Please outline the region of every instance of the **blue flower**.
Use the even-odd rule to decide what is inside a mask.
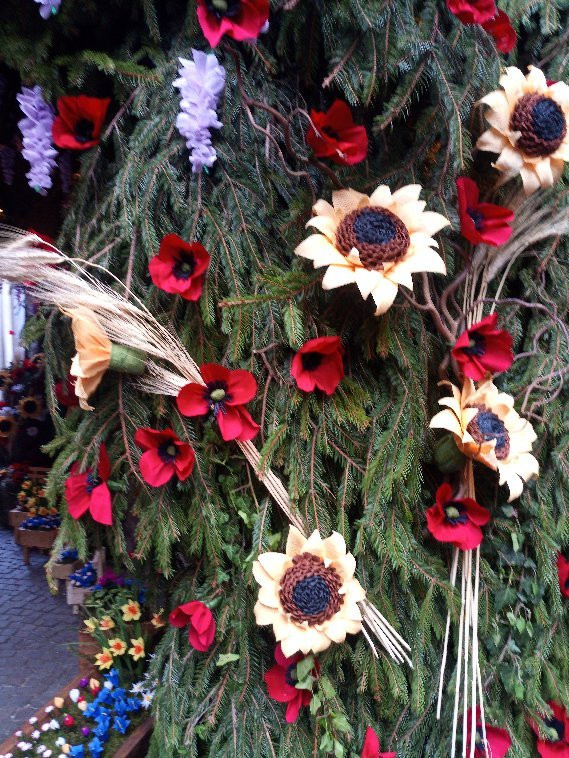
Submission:
[[[52,124],[55,117],[53,108],[44,100],[41,87],[37,85],[33,88],[23,87],[17,98],[25,118],[17,122],[23,137],[23,148],[22,155],[30,163],[30,170],[26,175],[30,186],[42,195],[46,194],[48,189],[52,187],[51,174],[56,165],[55,157],[58,153],[52,144]]]
[[[84,746],[82,745],[79,745],[75,746],[71,746],[70,748],[69,755],[73,756],[77,756],[79,758],[84,758],[85,753],[84,750]]]
[[[142,706],[141,701],[136,698],[128,698],[126,702],[127,702],[127,710],[130,712],[136,712],[141,710]]]
[[[113,728],[120,733],[124,735],[130,725],[130,720],[123,716],[116,716],[113,723]]]
[[[116,688],[112,690],[112,696],[115,702],[118,700],[124,700],[126,696],[126,693],[124,689],[125,688],[117,687]]]
[[[96,737],[88,743],[89,748],[93,757],[94,758],[98,758],[102,755],[104,748],[103,743]]]
[[[114,713],[119,716],[124,716],[128,711],[128,709],[126,701],[117,701],[115,704]]]
[[[115,668],[111,668],[105,676],[105,680],[111,682],[115,687],[119,687],[119,671]]]

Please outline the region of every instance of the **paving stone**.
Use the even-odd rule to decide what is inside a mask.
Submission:
[[[14,542],[11,531],[0,528],[0,616],[2,623],[0,630],[0,743],[16,730],[40,707],[78,673],[78,660],[76,649],[78,637],[79,617],[73,615],[62,591],[56,596],[51,595],[47,585],[44,568],[48,557],[32,551],[30,566],[24,566],[20,549]]]

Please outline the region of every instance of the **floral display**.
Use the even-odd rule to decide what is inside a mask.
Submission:
[[[190,602],[180,605],[169,614],[169,624],[178,628],[188,627],[188,640],[190,645],[195,649],[202,652],[207,652],[215,640],[216,624],[215,620],[209,608],[202,601],[190,601]]]
[[[547,704],[551,710],[551,717],[543,719],[543,724],[540,729],[533,721],[530,725],[537,737],[536,749],[541,758],[565,758],[569,753],[569,715],[563,705],[550,700]]]
[[[474,244],[484,243],[494,247],[506,243],[514,230],[510,224],[514,218],[514,213],[509,209],[495,204],[479,202],[480,193],[477,184],[472,180],[466,177],[459,177],[456,182],[458,194],[458,202],[462,236]]]
[[[551,187],[560,178],[565,161],[569,159],[569,138],[566,119],[569,112],[569,87],[563,82],[548,83],[542,71],[531,65],[527,75],[515,67],[508,67],[500,79],[501,90],[493,91],[479,101],[488,106],[485,117],[491,127],[481,135],[477,142],[478,149],[500,154],[493,166],[504,174],[506,180],[520,174],[526,195],[530,194],[541,188]]]
[[[206,272],[211,258],[200,242],[188,243],[175,234],[169,234],[162,239],[158,254],[152,258],[149,264],[149,270],[153,283],[159,288],[168,293],[177,294],[189,301],[195,301],[200,298],[202,291]]]
[[[256,39],[263,30],[268,20],[269,14],[269,0],[198,0],[197,16],[202,32],[211,46],[216,47],[224,35],[239,41],[248,41]]]
[[[21,109],[25,116],[18,124],[23,138],[23,148],[22,155],[30,163],[30,169],[26,175],[29,185],[43,196],[52,186],[51,174],[56,165],[55,157],[57,153],[52,144],[52,126],[55,116],[53,109],[43,98],[42,88],[37,85],[33,88],[23,87],[17,98]]]
[[[507,730],[486,724],[484,728],[486,736],[485,740],[482,732],[480,707],[476,710],[476,729],[474,758],[486,758],[487,754],[494,758],[505,758],[511,746],[512,742]],[[470,745],[471,726],[472,724],[471,715],[472,711],[469,710],[467,716],[467,741]]]
[[[431,428],[441,428],[452,432],[458,447],[466,455],[497,471],[499,475],[499,483],[509,487],[509,503],[521,495],[524,483],[538,475],[540,466],[531,452],[533,443],[537,438],[532,426],[528,421],[520,417],[514,408],[514,400],[509,394],[501,392],[490,380],[482,382],[477,389],[471,379],[466,379],[462,391],[448,382],[453,394],[438,401],[447,408],[434,416],[430,423]]]
[[[462,498],[454,496],[451,486],[445,483],[440,486],[436,493],[436,503],[426,511],[427,526],[431,534],[440,542],[448,542],[463,550],[470,550],[478,546],[482,542],[483,534],[480,527],[489,522],[490,512],[471,498],[466,497]]]
[[[321,652],[329,647],[332,642],[339,643],[344,641],[347,633],[356,634],[361,630],[362,618],[358,602],[364,600],[366,595],[358,580],[354,578],[355,560],[352,554],[347,552],[344,538],[337,531],[323,541],[317,530],[307,539],[292,525],[289,530],[285,553],[261,553],[253,565],[253,574],[260,586],[258,601],[255,606],[255,616],[258,626],[271,625],[284,655],[289,658],[300,651],[304,654]]]
[[[93,563],[90,561],[76,571],[70,574],[68,578],[69,582],[74,586],[84,588],[88,588],[94,586],[97,581],[97,573]]]
[[[381,185],[369,197],[352,189],[333,192],[332,205],[321,199],[313,207],[315,217],[308,221],[307,226],[314,227],[319,233],[306,238],[295,250],[295,254],[313,261],[314,268],[328,266],[321,286],[327,290],[355,282],[365,300],[371,294],[376,306],[376,316],[385,313],[391,306],[397,294],[399,285],[413,289],[411,273],[429,271],[442,274],[447,273],[444,261],[434,249],[439,244],[431,237],[450,223],[442,214],[423,210],[427,203],[419,200],[421,185],[409,185],[401,188],[392,194],[388,186]]]
[[[563,597],[569,597],[569,560],[564,555],[560,553],[557,558],[557,564],[559,583],[560,591]]]
[[[17,495],[17,506],[19,510],[23,510],[28,512],[33,516],[56,516],[58,512],[57,507],[51,506],[46,496],[45,487],[45,480],[40,479],[36,481],[27,478],[22,481],[20,490]]]
[[[61,518],[58,516],[34,516],[23,521],[20,525],[19,529],[40,530],[49,531],[60,527],[61,523]]]
[[[186,144],[190,152],[190,161],[193,171],[197,173],[212,166],[216,160],[217,154],[211,142],[211,129],[220,129],[222,125],[217,116],[218,102],[225,85],[225,70],[218,62],[215,54],[206,54],[198,50],[192,50],[193,60],[179,58],[182,65],[179,71],[179,77],[173,82],[173,86],[179,88],[181,97],[180,112],[176,120],[176,126],[181,135],[186,138]]]
[[[111,100],[107,98],[100,98],[81,95],[59,97],[57,104],[57,115],[53,123],[52,130],[53,141],[58,147],[81,151],[89,149],[99,144],[102,129]]]
[[[503,53],[509,53],[514,49],[517,43],[517,35],[508,15],[503,10],[497,10],[496,15],[492,19],[481,24],[483,29],[489,33],[494,39],[495,44],[498,50]]]
[[[361,758],[396,758],[396,752],[380,752],[380,744],[378,736],[372,728],[368,727],[366,731],[363,747],[362,749]]]
[[[338,336],[314,338],[305,343],[301,349],[294,356],[291,367],[291,374],[295,380],[298,388],[304,391],[311,392],[317,388],[329,395],[333,393],[344,376],[343,358],[345,351]]]
[[[203,416],[211,412],[216,420],[224,440],[249,440],[255,437],[259,430],[259,426],[251,417],[244,405],[255,397],[257,390],[257,382],[250,372],[243,370],[231,370],[216,364],[204,364],[199,369],[205,385],[194,383],[186,384],[180,391],[177,397],[177,405],[182,414],[189,417]]]
[[[136,430],[135,441],[144,451],[140,459],[140,470],[145,481],[152,486],[160,486],[168,482],[175,475],[179,481],[184,481],[190,476],[193,470],[195,461],[195,453],[190,445],[180,440],[172,429],[166,429],[162,431],[146,428]]]
[[[106,525],[112,525],[111,494],[107,484],[110,474],[110,463],[105,445],[101,444],[99,451],[99,461],[96,475],[91,468],[81,473],[79,463],[74,463],[65,483],[65,497],[70,515],[76,519],[81,518],[85,513],[89,512],[94,521]]]
[[[306,142],[318,158],[326,158],[340,165],[354,165],[366,159],[368,148],[368,139],[365,127],[356,125],[350,108],[345,102],[337,99],[326,112],[311,110],[310,115],[311,123],[306,135]]]
[[[274,654],[276,664],[263,675],[269,697],[278,702],[287,704],[285,716],[287,723],[293,723],[297,720],[301,707],[309,705],[312,699],[312,694],[310,690],[297,688],[295,684],[298,680],[296,673],[296,666],[303,659],[302,655],[297,654],[288,658],[284,656],[281,646],[277,644]]]
[[[457,340],[451,352],[459,367],[466,377],[478,381],[485,379],[488,374],[495,374],[506,370],[512,365],[513,359],[512,345],[514,340],[508,331],[497,329],[498,314],[495,312],[479,322],[474,324],[463,332]]]

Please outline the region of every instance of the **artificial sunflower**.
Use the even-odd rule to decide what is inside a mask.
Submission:
[[[0,438],[6,439],[12,436],[16,432],[17,426],[17,422],[13,416],[7,415],[0,415]]]
[[[531,453],[533,442],[538,438],[531,424],[516,413],[512,396],[502,392],[489,380],[482,383],[476,388],[473,381],[467,378],[461,391],[449,382],[442,382],[451,386],[452,396],[439,399],[439,404],[447,407],[435,415],[430,423],[430,428],[443,428],[452,432],[457,445],[464,454],[499,472],[499,484],[507,484],[510,492],[509,502],[520,496],[523,489],[523,483],[539,474],[539,464]]]
[[[43,409],[42,403],[36,398],[32,396],[22,398],[19,402],[18,407],[19,414],[23,418],[32,418],[36,419],[40,417]]]
[[[296,248],[295,254],[312,260],[315,268],[329,266],[321,285],[326,291],[347,284],[356,283],[364,300],[371,294],[376,304],[376,316],[385,313],[393,303],[400,285],[413,289],[411,274],[417,272],[447,273],[444,262],[434,248],[439,246],[432,236],[450,223],[442,214],[424,210],[426,203],[419,199],[421,185],[406,185],[392,194],[388,186],[381,185],[369,196],[350,189],[335,191],[332,196],[332,205],[320,198],[312,208],[316,216],[306,223],[321,233],[311,235]]]
[[[527,196],[540,188],[551,187],[561,177],[564,162],[569,160],[569,137],[567,127],[567,119],[569,115],[569,87],[563,82],[548,83],[542,71],[530,65],[527,76],[516,67],[507,67],[499,82],[503,89],[491,92],[479,101],[489,106],[485,116],[491,128],[482,134],[477,142],[478,149],[500,154],[493,166],[505,174],[506,179],[521,175],[525,192]]]
[[[356,634],[362,629],[362,617],[357,603],[365,599],[365,592],[354,575],[356,563],[352,554],[347,552],[344,538],[336,532],[323,541],[317,530],[307,539],[292,525],[288,536],[285,554],[270,552],[259,555],[253,566],[253,574],[260,586],[258,601],[255,606],[256,623],[261,626],[272,624],[276,640],[280,643],[284,655],[289,658],[299,651],[305,654],[323,651],[333,642],[340,643],[344,641],[347,633]]]
[[[80,407],[85,410],[94,410],[87,402],[87,398],[95,392],[110,365],[112,344],[92,314],[81,308],[77,308],[65,312],[72,320],[72,328],[77,352],[73,359],[70,374],[76,378],[75,387],[75,392],[79,400]]]

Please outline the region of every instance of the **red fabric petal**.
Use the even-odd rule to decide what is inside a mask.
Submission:
[[[341,358],[334,356],[330,356],[322,361],[318,369],[313,372],[316,384],[316,386],[328,395],[332,395],[345,375],[343,365]]]
[[[353,165],[365,159],[368,148],[368,139],[365,127],[355,125],[350,108],[346,103],[337,99],[326,113],[311,110],[311,123],[305,137],[307,143],[317,157],[330,159],[340,165]],[[331,135],[327,130],[332,131],[336,136]]]
[[[141,474],[145,482],[152,486],[157,487],[164,485],[171,479],[175,472],[175,468],[174,464],[163,461],[157,451],[157,448],[151,448],[142,454],[139,463]]]
[[[229,372],[228,385],[228,394],[232,398],[226,401],[226,405],[233,406],[241,405],[248,402],[253,399],[257,391],[257,383],[255,378],[249,371],[243,370],[233,370]]]
[[[172,294],[178,294],[185,299],[191,301],[197,301],[202,293],[205,272],[209,266],[210,256],[202,245],[198,242],[188,243],[175,234],[169,234],[162,239],[158,255],[154,256],[149,263],[149,270],[153,283],[162,290]],[[172,271],[179,255],[183,251],[190,253],[194,261],[194,269],[191,276],[186,279],[176,277]]]
[[[213,620],[212,614],[208,607],[203,603],[199,601],[194,601],[194,606],[190,614],[192,626],[200,634],[202,634],[208,630]]]
[[[203,415],[208,413],[210,408],[208,400],[203,396],[206,389],[204,386],[196,383],[189,383],[182,388],[178,394],[176,402],[179,410],[184,415],[190,417]]]
[[[209,625],[200,633],[194,626],[195,619],[192,618],[188,636],[190,644],[197,650],[201,652],[207,652],[214,640],[216,629],[216,623],[212,616]]]
[[[106,114],[110,102],[110,98],[95,98],[82,95],[77,97],[67,96],[58,98],[58,113],[52,125],[52,135],[54,143],[59,147],[77,150],[86,150],[98,144]],[[85,118],[93,123],[93,139],[83,143],[77,140],[75,134],[75,126],[78,120]]]
[[[457,501],[465,506],[468,517],[472,522],[479,526],[485,525],[490,519],[490,511],[476,502],[476,501],[470,498],[464,498]]]
[[[208,363],[200,365],[200,372],[205,383],[207,384],[211,382],[220,381],[229,384],[231,371],[227,368],[221,365],[212,363]]]
[[[474,2],[468,2],[468,0],[447,0],[447,6],[452,13],[457,16],[462,23],[467,24],[481,24],[493,18],[497,12],[494,0],[474,0]]]
[[[499,10],[493,19],[482,24],[482,26],[487,32],[491,34],[494,39],[497,49],[504,53],[509,53],[516,46],[517,40],[517,36],[515,30],[512,25],[509,17],[503,10]]]
[[[65,496],[69,512],[73,518],[78,519],[89,509],[90,501],[90,495],[87,491],[87,478],[89,471],[79,474],[70,474],[67,479],[65,485]]]
[[[182,610],[181,606],[179,606],[171,611],[169,615],[169,622],[173,627],[181,628],[185,626],[189,623],[190,619],[188,615]]]
[[[111,502],[112,500],[110,491],[106,483],[103,483],[94,488],[91,494],[91,500],[89,508],[92,518],[97,522],[108,526],[112,525],[112,511]]]
[[[134,439],[135,443],[141,448],[146,450],[156,448],[168,439],[175,439],[176,437],[175,433],[171,430],[158,430],[150,428],[140,428],[135,432]]]
[[[241,432],[238,437],[234,438],[240,441],[247,441],[253,439],[258,433],[261,427],[252,418],[250,414],[243,405],[237,408],[241,421]]]
[[[294,723],[297,719],[301,708],[303,704],[303,694],[301,690],[296,690],[298,694],[295,698],[291,699],[287,706],[286,711],[285,718],[287,723]]]
[[[174,462],[175,469],[179,480],[184,481],[192,474],[195,463],[195,452],[189,444],[179,441],[175,443],[178,449],[178,454]]]
[[[295,664],[304,657],[300,654],[296,654],[288,658],[284,654],[281,646],[279,642],[275,647],[274,656],[275,660],[278,665],[286,669],[289,665],[290,666]]]
[[[486,735],[490,748],[490,755],[494,758],[505,758],[506,755],[512,743],[511,739],[507,731],[501,728],[490,726],[486,726]],[[485,758],[485,750],[480,751],[476,751],[480,753],[480,758]]]
[[[207,10],[204,0],[198,0],[197,16],[201,29],[212,48],[217,45],[224,34],[238,41],[256,39],[262,27],[268,19],[269,13],[269,0],[242,0],[240,12],[233,18],[224,17],[217,19],[215,15]]]
[[[437,490],[435,496],[436,502],[439,506],[443,506],[451,500],[452,500],[453,491],[451,485],[445,482],[446,483],[441,484]]]
[[[559,583],[561,594],[565,597],[569,597],[569,560],[566,559],[564,555],[560,553],[557,558],[557,564]]]
[[[103,481],[108,481],[110,476],[111,468],[107,450],[105,445],[101,443],[99,452],[98,475]]]
[[[291,685],[286,681],[286,669],[278,665],[276,665],[266,671],[263,678],[266,684],[268,693],[271,698],[278,702],[290,702],[301,692]]]
[[[427,527],[429,531],[438,541],[453,544],[454,546],[464,550],[476,548],[482,541],[483,537],[481,529],[469,520],[462,524],[451,524],[442,516],[438,506],[433,506],[426,511]]]
[[[303,391],[310,392],[314,391],[316,384],[314,372],[305,371],[302,366],[302,357],[300,353],[297,353],[293,358],[291,365],[291,374],[295,380],[298,388]]]
[[[379,758],[379,748],[380,750],[379,739],[374,730],[369,726],[366,731],[361,757],[362,758]]]
[[[462,235],[473,244],[485,243],[493,246],[497,246],[507,241],[514,230],[507,224],[514,220],[514,213],[509,209],[495,204],[479,202],[479,191],[475,182],[467,177],[460,177],[456,180],[458,204]],[[480,225],[478,229],[468,210],[477,212],[481,218]]]
[[[227,406],[224,412],[220,411],[216,416],[223,439],[227,441],[236,439],[240,441],[246,441],[254,438],[260,429],[259,425],[254,422],[248,411],[242,406]]]

